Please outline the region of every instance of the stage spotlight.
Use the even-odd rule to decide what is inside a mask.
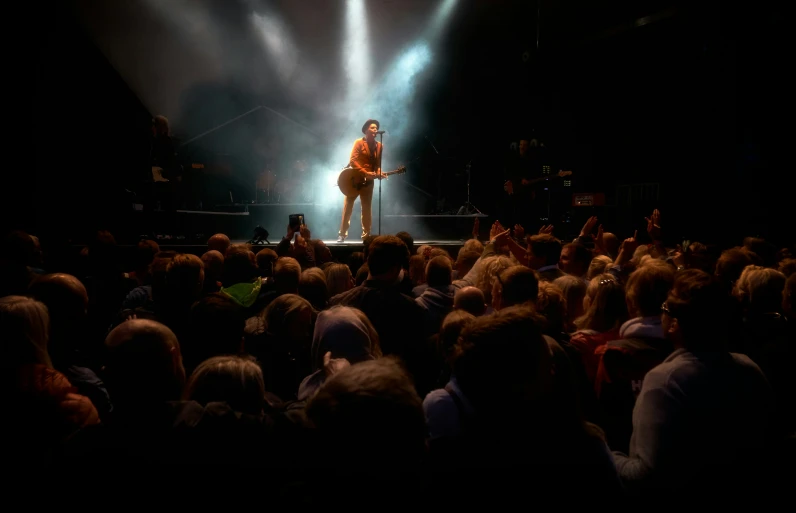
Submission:
[[[259,225],[254,228],[254,235],[252,239],[247,243],[256,245],[271,244],[268,240],[269,232],[265,229]]]
[[[371,58],[368,31],[368,21],[364,0],[348,0],[346,4],[345,33],[345,40],[342,48],[343,62],[347,82],[346,109],[349,113],[349,122],[359,122],[358,113],[351,112],[352,108],[367,94],[369,85],[371,81]]]

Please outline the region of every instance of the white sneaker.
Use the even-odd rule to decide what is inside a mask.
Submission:
[[[345,237],[341,236],[338,236],[337,241],[339,243],[341,243],[345,241]]]

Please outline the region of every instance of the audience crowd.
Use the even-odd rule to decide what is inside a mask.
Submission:
[[[416,245],[408,232],[366,238],[364,248],[342,262],[304,226],[288,233],[273,249],[233,243],[223,234],[212,235],[202,256],[160,249],[153,240],[141,240],[132,259],[124,260],[111,232],[101,232],[79,253],[44,251],[37,237],[18,231],[6,234],[0,254],[0,329],[3,376],[11,392],[4,463],[13,467],[117,469],[156,465],[229,465],[264,468],[273,473],[269,489],[285,488],[319,503],[349,495],[416,504],[424,499],[465,506],[480,498],[525,499],[552,491],[555,501],[648,500],[675,490],[710,497],[717,493],[766,497],[781,491],[792,475],[796,434],[796,264],[792,248],[780,249],[757,237],[725,250],[693,241],[687,248],[664,245],[659,211],[653,212],[645,235],[619,239],[590,218],[575,241],[560,241],[549,226],[532,235],[494,223],[488,241],[468,240],[454,256],[441,248]]]

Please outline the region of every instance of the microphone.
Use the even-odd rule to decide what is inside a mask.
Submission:
[[[388,132],[384,131],[377,131],[376,134],[378,135],[382,135]]]

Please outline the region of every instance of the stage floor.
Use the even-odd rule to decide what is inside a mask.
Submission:
[[[181,249],[192,248],[197,249],[202,248],[206,248],[206,244],[199,244],[194,242],[182,243],[178,240],[167,240],[156,240],[161,249],[172,248],[183,248]],[[439,247],[462,246],[466,240],[414,240],[415,247],[423,245],[429,245]],[[363,248],[363,244],[360,239],[350,240],[340,243],[335,240],[322,240],[323,243],[330,248],[339,248],[344,249]],[[275,248],[278,244],[279,240],[272,240],[270,243],[252,244],[252,248]],[[250,240],[241,239],[231,240],[231,244],[237,244],[250,243]]]

